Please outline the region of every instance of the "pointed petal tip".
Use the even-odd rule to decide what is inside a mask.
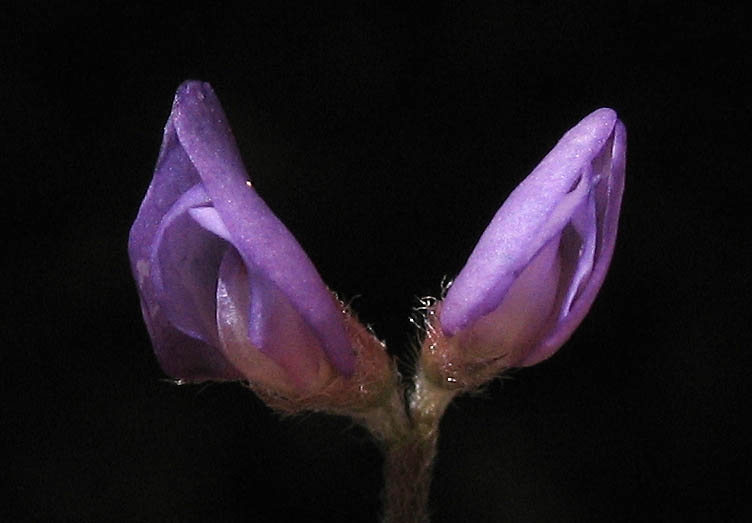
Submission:
[[[612,132],[617,121],[618,121],[617,114],[613,109],[604,107],[597,109],[586,116],[576,125],[563,136],[562,142],[573,140],[581,141],[586,140],[591,140],[594,142],[604,142]]]
[[[172,112],[175,119],[174,124],[179,135],[182,129],[190,130],[197,132],[212,122],[216,126],[223,127],[227,126],[225,116],[220,102],[211,85],[207,82],[195,80],[187,80],[180,85],[176,91]]]
[[[607,107],[602,107],[595,110],[586,117],[587,118],[592,117],[596,117],[606,119],[616,119],[617,115],[616,111],[614,109]]]
[[[198,80],[186,80],[180,84],[176,91],[176,101],[185,102],[196,100],[197,101],[203,101],[207,95],[215,95],[210,83]]]
[[[606,107],[602,107],[593,111],[582,119],[580,123],[584,123],[586,122],[594,124],[600,124],[605,126],[612,127],[617,119],[617,114],[614,109]]]

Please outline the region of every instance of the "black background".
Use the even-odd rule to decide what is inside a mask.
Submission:
[[[223,103],[256,189],[301,242],[329,286],[346,297],[396,354],[405,355],[415,335],[408,319],[417,296],[438,293],[442,277],[456,275],[489,220],[508,194],[570,126],[598,106],[616,108],[629,131],[627,179],[618,244],[610,273],[592,311],[570,341],[551,359],[492,386],[481,396],[458,399],[444,418],[431,499],[434,521],[743,521],[748,506],[750,441],[743,429],[749,415],[749,230],[742,220],[749,208],[751,90],[740,80],[750,65],[745,49],[750,43],[748,23],[740,12],[706,3],[656,4],[636,1],[592,6],[554,2],[501,3],[481,1],[404,6],[399,2],[353,2],[323,6],[269,2],[266,6],[178,8],[69,6],[29,3],[4,15],[3,156],[6,304],[1,357],[4,502],[0,509],[22,520],[255,521],[378,521],[381,458],[365,433],[342,419],[313,415],[281,420],[239,385],[173,386],[154,360],[127,260],[126,235],[150,180],[175,88],[187,77],[211,82]]]

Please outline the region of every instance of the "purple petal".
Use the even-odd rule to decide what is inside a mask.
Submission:
[[[354,369],[354,355],[345,331],[342,316],[333,297],[324,284],[313,265],[296,240],[251,187],[224,113],[216,96],[208,84],[197,82],[186,82],[179,88],[174,108],[176,129],[179,140],[196,170],[234,246],[244,261],[250,278],[265,282],[269,289],[276,288],[311,328],[331,362],[342,374],[351,375]],[[281,337],[285,326],[265,322],[268,328],[283,329],[274,334]],[[258,347],[272,355],[280,349],[272,345]],[[258,339],[271,340],[276,336],[267,332]],[[251,326],[251,332],[258,332],[258,326]],[[253,322],[257,314],[248,319]]]
[[[605,150],[602,158],[603,164],[598,168],[601,179],[595,188],[595,212],[597,219],[597,229],[593,268],[587,280],[581,284],[579,292],[566,315],[561,317],[556,327],[535,350],[530,352],[520,363],[521,366],[529,366],[548,358],[568,339],[589,311],[606,276],[613,254],[623,193],[626,163],[626,130],[622,122],[617,120],[614,127],[613,144]]]
[[[616,183],[612,174],[612,158],[625,151],[612,151],[619,139],[613,137],[623,128],[611,109],[599,109],[588,116],[566,134],[536,168],[513,192],[491,221],[464,267],[449,290],[441,308],[440,319],[443,332],[450,337],[460,332],[491,345],[495,335],[499,345],[512,352],[527,365],[548,357],[568,337],[587,311],[603,278],[613,247],[619,203],[621,191],[601,189]],[[539,260],[550,250],[554,241],[558,254],[548,262],[560,268],[540,266]],[[540,286],[547,285],[556,291],[555,299]],[[580,318],[570,322],[575,312]],[[511,324],[525,321],[526,326]],[[604,238],[606,230],[614,233]],[[537,277],[539,285],[530,284]],[[556,281],[549,276],[558,273]],[[621,180],[623,186],[623,157]]]
[[[250,307],[249,285],[246,270],[238,253],[233,249],[228,249],[220,265],[216,297],[217,301],[217,320],[221,349],[226,356],[244,375],[250,382],[265,385],[271,385],[274,390],[284,394],[284,386],[288,381],[288,373],[271,359],[263,355],[248,339],[247,311]]]
[[[165,287],[171,290],[181,287],[170,271],[165,271],[158,258],[170,266],[170,253],[166,250],[157,248],[155,257],[155,244],[161,242],[165,235],[166,226],[162,226],[166,215],[173,209],[173,222],[180,214],[175,207],[180,198],[200,181],[198,174],[178,141],[171,114],[165,129],[163,142],[153,179],[130,232],[128,249],[133,273],[137,283],[143,313],[160,365],[168,375],[190,381],[242,379],[242,376],[208,340],[216,340],[216,329],[208,328],[204,321],[171,307],[173,301],[165,291]],[[175,324],[175,318],[187,318],[184,322]],[[198,296],[195,292],[188,291],[189,295]],[[165,282],[162,274],[169,274]]]
[[[228,242],[232,242],[232,237],[215,209],[211,207],[197,206],[188,211],[192,218],[205,229]]]
[[[511,285],[500,305],[490,313],[479,318],[471,327],[460,332],[458,336],[462,338],[462,345],[471,351],[475,357],[483,359],[495,359],[503,357],[505,361],[516,361],[539,342],[539,333],[551,327],[550,312],[557,298],[558,283],[561,276],[561,264],[558,254],[561,237],[556,236],[537,254]]]
[[[320,347],[318,339],[287,299],[269,280],[248,277],[246,268],[237,251],[231,248],[225,255],[221,265],[217,290],[217,318],[223,343],[222,348],[226,355],[246,376],[253,383],[266,383],[275,372],[279,377],[273,382],[277,390],[286,383],[299,390],[312,388],[331,377],[332,371]],[[267,347],[266,353],[272,353],[274,357],[268,358],[258,349],[263,346]],[[249,323],[252,331],[248,332]]]
[[[235,288],[229,282],[238,281],[236,264],[240,263],[244,273],[246,269],[235,249],[230,249],[233,254],[227,253],[223,262],[223,267],[226,289],[222,295],[235,296],[242,292],[250,296],[248,308],[241,313],[247,325],[247,336],[249,344],[269,356],[289,372],[290,376],[302,383],[316,375],[322,356],[319,342],[308,325],[303,321],[300,315],[292,306],[287,298],[276,286],[262,274],[247,279],[242,290]],[[232,237],[215,209],[201,206],[188,211],[194,220],[207,230],[228,241],[232,241]],[[235,297],[232,303],[237,303],[240,298]]]
[[[185,334],[204,341],[213,346],[218,346],[215,298],[218,268],[223,254],[227,247],[225,242],[196,223],[189,213],[192,207],[208,204],[208,197],[199,183],[181,196],[163,218],[157,231],[152,250],[151,263],[154,285],[159,297],[159,301],[171,323]]]
[[[595,259],[596,235],[597,231],[596,220],[595,198],[591,192],[586,200],[575,212],[572,217],[570,230],[566,231],[570,233],[563,236],[562,241],[571,243],[562,247],[562,256],[564,265],[573,267],[572,276],[565,279],[571,283],[568,288],[559,312],[558,319],[561,319],[568,314],[581,285],[590,275]],[[571,260],[567,257],[565,253],[571,253]],[[572,238],[576,241],[571,242]]]

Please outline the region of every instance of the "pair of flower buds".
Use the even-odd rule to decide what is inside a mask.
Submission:
[[[187,382],[210,380],[245,380],[268,401],[282,401],[286,410],[366,408],[397,382],[397,372],[384,347],[327,288],[303,249],[251,186],[221,105],[209,84],[189,80],[179,87],[166,127],[154,176],[129,236],[129,253],[144,316],[159,363],[167,374]],[[624,181],[626,132],[613,110],[603,108],[590,114],[568,132],[501,206],[443,299],[434,304],[427,316],[426,337],[420,356],[420,369],[438,386],[472,389],[508,368],[529,366],[548,358],[567,340],[588,311],[604,279],[613,251]]]

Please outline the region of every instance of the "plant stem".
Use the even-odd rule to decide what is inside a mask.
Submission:
[[[409,419],[402,432],[383,442],[385,458],[384,467],[384,479],[385,485],[383,494],[384,512],[383,523],[428,523],[430,519],[428,505],[433,463],[436,455],[440,419],[456,392],[439,387],[428,380],[423,372],[419,369],[409,396]]]
[[[417,437],[391,445],[385,449],[384,478],[385,484],[383,495],[384,501],[383,523],[429,523],[428,503],[433,461],[435,456],[438,431],[434,432],[426,437]]]

